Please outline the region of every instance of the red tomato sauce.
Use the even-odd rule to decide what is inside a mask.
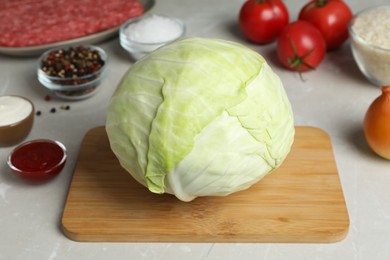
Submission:
[[[64,151],[57,144],[49,142],[41,141],[37,141],[25,145],[15,150],[11,158],[11,163],[17,168],[21,171],[26,172],[43,172],[48,171],[52,169],[60,163],[64,156]]]

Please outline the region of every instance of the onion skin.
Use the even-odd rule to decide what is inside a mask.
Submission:
[[[372,150],[380,156],[389,160],[390,160],[390,84],[389,86],[385,86],[381,87],[382,93],[378,98],[376,98],[373,102],[368,109],[365,116],[364,121],[364,129],[365,137],[368,143]]]

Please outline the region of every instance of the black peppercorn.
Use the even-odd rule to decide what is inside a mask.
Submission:
[[[70,47],[67,49],[60,49],[50,52],[41,62],[41,69],[49,76],[53,77],[68,78],[72,78],[68,81],[60,83],[66,85],[74,85],[83,83],[86,81],[90,81],[95,78],[82,79],[81,77],[88,75],[93,74],[97,72],[104,66],[105,62],[100,55],[98,51],[88,47],[80,46],[75,47]]]

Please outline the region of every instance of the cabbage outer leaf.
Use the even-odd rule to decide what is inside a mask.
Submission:
[[[188,201],[197,196],[216,195],[225,195],[248,187],[281,164],[288,152],[293,141],[294,129],[291,108],[281,82],[259,54],[241,45],[223,40],[194,38],[189,38],[164,46],[136,63],[123,78],[111,100],[107,114],[106,128],[112,149],[125,169],[139,182],[148,187],[150,191],[157,193],[169,192],[174,194],[180,199]]]

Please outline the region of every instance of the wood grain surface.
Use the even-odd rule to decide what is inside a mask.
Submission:
[[[294,144],[290,153],[281,167],[247,190],[224,197],[200,197],[189,203],[183,202],[168,194],[160,195],[153,194],[134,180],[120,165],[110,149],[104,127],[99,127],[90,130],[84,138],[65,205],[62,218],[62,227],[66,236],[75,241],[126,242],[297,242],[334,242],[342,240],[347,234],[349,226],[349,218],[329,137],[322,129],[310,127],[296,127],[296,135]]]

